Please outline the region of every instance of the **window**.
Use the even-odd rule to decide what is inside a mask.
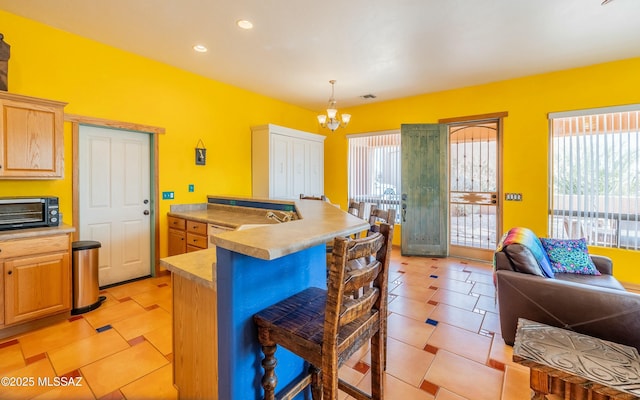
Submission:
[[[640,115],[640,105],[628,106],[550,114],[551,144],[551,163],[550,236],[562,238],[585,238],[590,245],[631,249],[639,250],[640,244],[640,227],[638,214],[640,210],[640,132],[638,126]]]
[[[348,159],[349,178],[348,189],[348,198],[357,201],[363,201],[368,204],[364,212],[368,215],[372,205],[382,209],[396,208],[396,223],[400,222],[400,182],[401,160],[400,135],[399,131],[384,131],[386,132],[354,135],[348,135],[349,148]]]

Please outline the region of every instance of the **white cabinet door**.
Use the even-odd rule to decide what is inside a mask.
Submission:
[[[319,142],[307,141],[307,150],[305,176],[305,180],[306,184],[305,193],[316,194],[324,194],[324,142]]]
[[[292,168],[292,197],[297,197],[301,194],[310,194],[307,188],[307,178],[306,174],[307,166],[307,142],[309,141],[292,138],[291,142],[292,146],[291,145],[292,154],[291,152]]]
[[[289,198],[292,196],[290,184],[290,154],[291,138],[286,136],[278,135],[271,135],[270,148],[270,167],[271,171],[270,178],[270,197],[279,198]]]

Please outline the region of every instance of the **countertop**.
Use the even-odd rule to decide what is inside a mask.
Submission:
[[[61,224],[63,225],[52,227],[29,228],[25,229],[17,229],[2,231],[0,231],[0,241],[29,238],[37,237],[42,236],[47,236],[59,234],[63,234],[75,232],[75,228],[71,225]]]
[[[315,200],[284,200],[279,202],[294,204],[299,219],[283,223],[279,223],[251,213],[241,207],[237,207],[237,212],[229,210],[224,213],[215,209],[194,209],[176,212],[172,211],[169,215],[230,227],[236,229],[244,225],[264,224],[266,219],[269,224],[257,226],[252,229],[242,229],[224,232],[213,235],[211,240],[216,246],[249,256],[266,260],[273,260],[315,246],[328,242],[338,236],[345,236],[369,229],[368,222],[354,216],[327,202]],[[193,279],[207,286],[215,286],[215,277],[216,249],[212,248],[205,250],[163,258],[160,262],[162,266],[189,279]],[[273,200],[253,199],[259,201],[275,202]],[[261,215],[265,214],[267,210],[261,210]],[[262,222],[258,222],[258,218],[262,218]],[[226,222],[223,218],[229,218]]]

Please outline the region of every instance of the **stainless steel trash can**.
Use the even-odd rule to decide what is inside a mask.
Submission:
[[[98,308],[105,299],[105,296],[99,296],[98,272],[99,262],[99,249],[102,243],[95,241],[77,241],[72,243],[72,266],[73,288],[73,307],[71,313],[75,315],[87,312]]]

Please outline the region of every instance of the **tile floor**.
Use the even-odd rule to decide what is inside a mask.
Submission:
[[[390,270],[390,286],[388,356],[386,387],[387,399],[396,400],[505,400],[529,398],[528,369],[511,362],[511,348],[504,345],[499,333],[499,324],[490,264],[452,258],[440,259],[401,256],[398,250],[394,248]],[[98,309],[46,328],[0,341],[0,376],[13,378],[12,383],[24,383],[21,387],[0,385],[0,399],[174,399],[178,396],[172,384],[171,313],[171,287],[169,275],[127,284],[102,291],[108,300]],[[365,347],[344,364],[340,372],[342,378],[368,391],[369,355]],[[58,381],[78,383],[77,386],[56,386],[56,376]],[[345,393],[339,399],[349,399]]]

